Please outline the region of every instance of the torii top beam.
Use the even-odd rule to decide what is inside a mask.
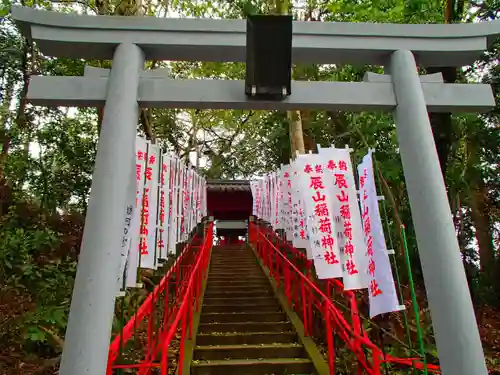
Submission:
[[[112,59],[115,47],[124,42],[134,43],[143,49],[147,60],[200,61],[244,62],[246,46],[246,24],[245,20],[165,19],[152,17],[88,16],[36,10],[26,7],[12,6],[12,16],[20,26],[24,34],[34,40],[44,54],[49,56],[91,59]],[[364,23],[306,22],[297,21],[293,23],[293,43],[292,58],[295,63],[364,64],[384,65],[392,52],[399,49],[412,50],[419,64],[426,66],[462,66],[472,64],[500,34],[500,20],[490,22],[446,25],[440,24],[386,24]]]

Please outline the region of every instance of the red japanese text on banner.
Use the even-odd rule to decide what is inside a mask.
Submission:
[[[264,178],[264,196],[263,194],[264,200],[264,213],[263,217],[265,221],[270,222],[271,222],[271,204],[270,199],[271,195],[270,190],[270,178],[269,174],[266,174]]]
[[[293,201],[292,194],[293,196],[292,181],[292,177],[293,173],[291,165],[286,165],[284,176],[285,177],[286,191],[286,196],[285,198],[287,202],[287,222],[286,237],[288,241],[293,241],[294,228],[293,217]]]
[[[274,175],[275,181],[275,186],[276,188],[275,193],[275,197],[276,225],[276,229],[284,229],[282,214],[282,182],[280,178],[280,171],[279,171]]]
[[[272,196],[272,220],[271,224],[272,224],[275,230],[283,229],[282,228],[280,217],[280,200],[279,193],[280,195],[279,188],[279,174],[275,172],[271,173],[272,188],[271,192]]]
[[[263,179],[260,179],[258,185],[258,205],[257,210],[259,219],[264,217],[264,195],[265,188],[264,190],[265,182]]]
[[[158,214],[158,219],[157,246],[159,255],[159,259],[167,259],[168,233],[169,202],[169,158],[167,154],[163,154],[161,158],[160,183],[159,209]]]
[[[322,158],[316,154],[311,154],[307,155],[303,155],[295,160],[295,164],[299,189],[304,201],[305,216],[310,219],[308,228],[309,234],[309,244],[312,251],[314,263],[318,278],[322,279],[342,277],[342,271],[339,246],[336,237],[336,229],[331,210],[332,202],[332,197],[330,191],[326,188],[325,181],[326,176],[322,164]]]
[[[137,137],[136,140],[136,150],[135,175],[136,189],[135,212],[132,219],[131,228],[132,237],[131,240],[131,246],[127,260],[126,273],[126,287],[135,287],[137,283],[137,271],[139,260],[140,234],[141,216],[141,211],[143,199],[145,173],[147,153],[147,143],[143,138]]]
[[[160,162],[159,157],[159,146],[149,143],[148,148],[148,152],[146,164],[145,183],[143,206],[143,214],[141,232],[140,232],[142,240],[140,250],[140,268],[156,269],[158,256],[156,246],[157,213],[158,207],[158,190],[159,174],[160,170],[159,166]]]
[[[197,216],[197,212],[196,208],[197,206],[196,201],[197,203],[198,185],[198,179],[196,173],[193,172],[192,191],[191,198],[192,196],[191,205],[191,209],[192,211],[190,221],[190,226],[191,230],[194,229],[195,223],[196,225]]]
[[[183,221],[182,236],[181,240],[184,241],[187,239],[189,233],[190,227],[189,229],[191,210],[190,204],[191,200],[191,191],[192,173],[192,169],[186,168],[185,180],[184,180],[183,203]]]
[[[293,230],[292,221],[290,216],[291,204],[291,194],[290,187],[291,183],[289,183],[290,175],[290,165],[282,165],[280,172],[280,182],[281,186],[280,190],[281,210],[281,214],[282,226],[286,234],[287,240],[292,240],[293,236]]]
[[[292,229],[293,237],[292,242],[294,247],[299,248],[306,248],[307,259],[312,259],[313,255],[312,248],[310,244],[310,234],[308,230],[308,222],[305,207],[304,197],[302,194],[300,182],[301,174],[299,165],[295,162],[292,162],[290,168],[290,177],[289,175],[292,205],[291,210]]]
[[[361,208],[365,241],[367,246],[367,253],[369,257],[368,270],[370,279],[369,284],[370,317],[389,312],[399,311],[401,308],[398,301],[389,258],[386,246],[378,204],[378,200],[374,178],[372,156],[370,151],[363,159],[362,163],[358,167]]]
[[[177,160],[174,155],[170,160],[170,184],[169,199],[170,203],[169,212],[169,231],[168,254],[172,255],[176,253],[177,227],[177,201],[178,183],[179,173],[177,168],[178,164]]]
[[[178,185],[177,198],[177,234],[176,245],[182,241],[183,217],[184,213],[183,208],[183,196],[185,176],[185,168],[182,162],[178,160],[179,181]]]
[[[339,242],[343,268],[343,281],[345,290],[363,289],[368,287],[369,279],[367,271],[368,259],[364,237],[355,181],[349,150],[346,148],[319,148],[319,154],[322,158],[322,163],[326,176],[326,184],[332,195],[333,199],[332,209],[337,229],[336,236]]]

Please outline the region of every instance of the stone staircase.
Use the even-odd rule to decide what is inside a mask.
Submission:
[[[211,266],[206,287],[191,368],[191,375],[220,375],[224,374],[245,375],[270,375],[315,374],[314,367],[304,347],[300,342],[292,324],[275,297],[269,281],[259,265],[254,253],[246,246],[214,247],[212,254]]]

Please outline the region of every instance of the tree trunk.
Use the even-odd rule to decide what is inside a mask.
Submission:
[[[448,158],[453,140],[453,129],[451,113],[429,113],[429,116],[442,172],[443,176],[446,176],[447,164]],[[465,4],[463,0],[446,0],[444,9],[443,20],[445,24],[457,23],[462,21],[462,17],[464,13],[464,6]],[[439,67],[437,68],[427,68],[426,70],[428,74],[437,73],[442,73],[443,77],[445,83],[455,83],[457,79],[458,75],[457,69],[453,67]]]
[[[16,112],[16,116],[14,120],[15,126],[17,126],[18,130],[22,132],[28,133],[28,126],[29,122],[27,118],[26,109],[27,100],[26,97],[28,90],[30,79],[30,64],[29,57],[30,53],[33,54],[33,49],[28,39],[23,38],[23,51],[21,60],[22,62],[22,73],[23,79],[21,92],[19,94],[19,105]],[[0,184],[5,183],[4,167],[7,160],[11,144],[11,138],[6,128],[2,140],[2,151],[0,155]],[[24,143],[24,155],[27,160],[29,145],[29,140],[27,146],[25,141]],[[21,182],[24,178],[24,175],[20,176]]]
[[[469,196],[470,200],[469,204],[471,209],[471,215],[475,229],[475,236],[478,243],[480,259],[480,270],[490,276],[490,271],[493,267],[495,259],[494,254],[493,240],[491,220],[490,216],[487,192],[487,188],[482,179],[481,179],[476,188],[471,191]]]
[[[0,137],[1,150],[0,151],[0,181],[4,181],[4,168],[7,158],[8,153],[10,148],[10,136],[8,128],[8,124],[10,116],[10,112],[9,108],[12,101],[14,92],[14,88],[16,83],[14,80],[10,80],[6,83],[5,94],[3,101],[2,116],[1,120]],[[3,78],[5,79],[11,78],[7,76]]]
[[[439,160],[443,176],[446,176],[447,163],[453,140],[453,127],[451,113],[429,113],[429,117],[438,155]],[[426,70],[428,74],[441,73],[445,83],[454,83],[457,79],[457,69],[453,67],[442,67],[438,68],[427,68]]]
[[[305,153],[304,140],[303,136],[302,123],[300,113],[300,111],[288,111],[288,118],[290,126],[290,137],[292,141],[292,145],[293,147],[291,151],[292,153],[292,159],[295,159],[296,153],[303,154]]]
[[[288,111],[287,116],[289,123],[289,133],[291,148],[291,158],[295,159],[297,152],[301,154],[305,153],[302,125],[301,115],[300,111]],[[288,10],[289,4],[288,0],[275,0],[275,10],[277,14],[284,15],[288,14]]]
[[[305,152],[312,151],[313,153],[316,149],[316,145],[314,141],[314,138],[310,131],[311,119],[311,115],[312,115],[310,111],[300,111],[302,122],[303,130],[302,128],[303,134],[303,136]]]

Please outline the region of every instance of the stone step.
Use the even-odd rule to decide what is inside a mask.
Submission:
[[[209,274],[210,282],[215,284],[220,283],[224,283],[228,285],[238,284],[241,285],[248,283],[261,283],[265,281],[269,284],[268,277],[257,276],[257,274],[249,275],[234,275],[233,277],[225,276],[219,276],[216,274]],[[232,283],[228,284],[228,279]]]
[[[226,253],[228,254],[224,254],[216,255],[212,254],[211,259],[211,263],[225,263],[232,264],[242,262],[257,262],[257,258],[252,254],[244,253],[246,254],[236,254]]]
[[[216,334],[210,333],[204,334],[198,333],[196,340],[197,345],[251,345],[262,344],[285,343],[297,343],[297,336],[295,332],[259,332],[235,333],[229,332],[222,334]]]
[[[227,276],[231,275],[234,277],[238,277],[241,279],[245,278],[247,276],[254,276],[260,274],[262,271],[258,268],[213,268],[209,270],[209,275],[220,275]]]
[[[280,344],[234,345],[214,346],[198,346],[195,348],[194,357],[195,360],[221,360],[228,359],[265,358],[298,358],[303,357],[306,355],[304,347],[299,344],[282,343]]]
[[[241,280],[249,278],[261,278],[262,271],[252,270],[248,270],[248,269],[243,271],[239,270],[232,271],[226,270],[211,270],[209,273],[209,277],[216,278],[224,278],[237,279]]]
[[[249,284],[245,286],[234,286],[229,283],[221,288],[219,283],[219,285],[212,286],[207,283],[206,293],[209,292],[214,292],[214,291],[222,293],[226,292],[231,294],[241,292],[245,293],[246,292],[257,292],[262,291],[264,292],[272,289],[269,283],[265,284]]]
[[[243,270],[245,271],[238,270],[234,272],[222,271],[224,272],[212,271],[208,273],[209,277],[216,278],[229,278],[237,281],[238,280],[246,280],[252,278],[256,278],[260,277],[259,272],[255,271]]]
[[[253,284],[270,283],[266,277],[246,277],[248,276],[233,278],[219,278],[214,275],[209,275],[209,283],[213,285],[223,284],[226,285],[240,285]]]
[[[233,297],[235,296],[212,297],[205,295],[203,302],[203,305],[222,305],[245,304],[253,304],[257,308],[261,305],[277,304],[277,301],[274,296],[270,295],[258,296],[253,296]]]
[[[227,287],[219,285],[211,286],[206,288],[206,295],[211,295],[214,293],[227,293],[231,294],[236,293],[250,293],[253,295],[258,295],[261,291],[266,293],[271,291],[269,285],[261,284],[252,284],[244,288],[236,287]]]
[[[290,332],[294,329],[290,322],[227,322],[225,323],[200,323],[199,328],[199,332],[202,333],[245,332]]]
[[[255,375],[272,374],[276,375],[307,374],[311,374],[313,370],[312,362],[308,359],[298,358],[270,358],[266,359],[242,359],[226,360],[202,361],[191,364],[191,375],[220,375],[224,374],[251,375]]]
[[[223,270],[225,269],[229,270],[236,269],[256,269],[261,270],[260,266],[256,263],[243,263],[237,262],[239,263],[229,264],[211,264],[210,268],[213,269],[219,269]]]
[[[254,289],[242,291],[233,291],[235,292],[220,290],[209,290],[208,287],[205,293],[205,297],[220,298],[238,298],[245,297],[249,298],[262,296],[273,295],[273,291],[269,288],[268,290],[264,289]]]
[[[236,292],[241,292],[259,290],[266,290],[271,288],[269,282],[266,283],[250,284],[243,285],[245,286],[239,285],[235,285],[228,283],[225,285],[218,284],[214,285],[207,282],[207,291],[212,290],[217,290],[222,292],[226,292],[226,291],[231,293]]]
[[[214,267],[214,266],[221,267],[246,267],[244,266],[251,267],[258,267],[259,265],[255,260],[251,261],[250,260],[248,261],[244,261],[224,262],[211,262],[211,266]]]
[[[210,270],[227,270],[231,271],[235,269],[244,269],[261,270],[260,266],[258,264],[254,263],[241,263],[237,262],[239,263],[229,264],[211,264],[210,266]]]
[[[256,311],[263,312],[281,312],[281,307],[276,303],[272,302],[269,304],[261,304],[259,305],[250,303],[248,304],[216,304],[210,305],[204,304],[203,309],[203,313],[224,313],[235,312],[233,313],[242,312],[252,312]]]
[[[240,268],[234,267],[236,268],[214,268],[209,270],[208,275],[213,277],[230,278],[242,281],[246,281],[249,278],[256,278],[263,279],[262,271],[259,267],[247,268]]]
[[[286,322],[287,318],[286,314],[282,312],[246,312],[218,313],[207,313],[206,314],[204,310],[201,316],[201,323],[217,323],[240,322]]]
[[[247,270],[236,270],[235,272],[227,271],[210,271],[208,275],[209,277],[214,278],[231,279],[235,281],[245,281],[249,279],[258,279],[262,280],[258,271],[252,270],[251,271]]]
[[[303,345],[299,341],[293,326],[275,297],[269,280],[263,272],[254,254],[247,248],[232,251],[224,246],[213,251],[198,330],[190,375],[275,375],[312,374],[315,368],[309,359]]]
[[[227,263],[221,264],[211,264],[211,269],[236,269],[234,268],[244,269],[248,268],[249,269],[257,269],[261,270],[260,266],[256,263],[254,262],[250,263],[236,262],[231,264]]]
[[[219,283],[230,284],[239,282],[244,283],[256,283],[265,282],[269,283],[268,279],[264,276],[250,275],[246,275],[243,277],[240,275],[227,276],[209,275],[208,283]]]

